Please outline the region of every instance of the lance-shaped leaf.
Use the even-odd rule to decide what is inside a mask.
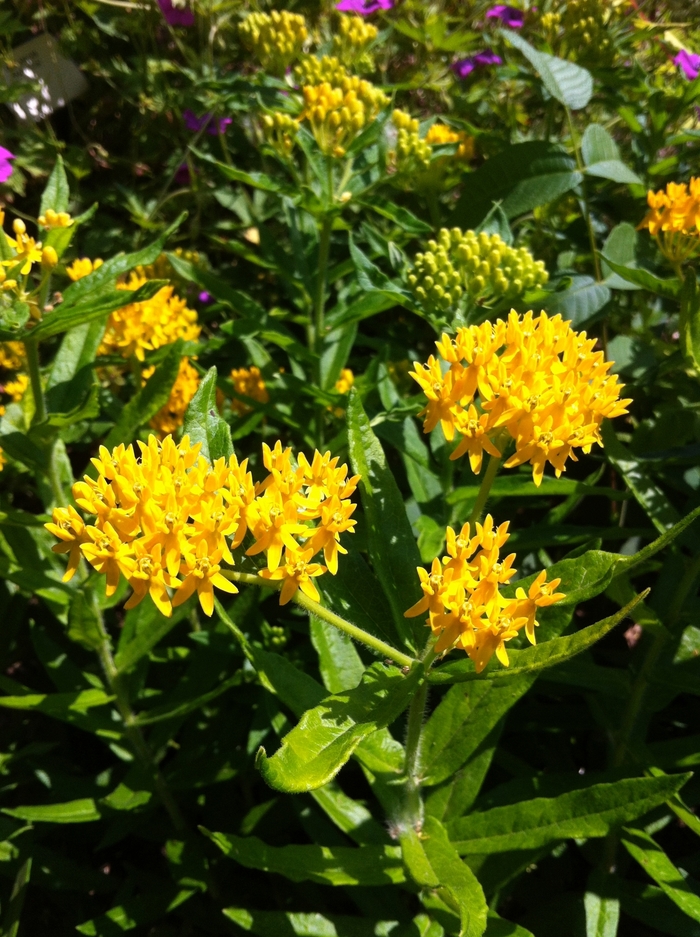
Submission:
[[[70,191],[62,157],[58,154],[54,166],[41,197],[39,214],[44,215],[49,208],[56,212],[67,212],[69,205]]]
[[[108,704],[115,698],[96,688],[69,693],[38,694],[28,691],[20,694],[0,697],[0,707],[30,712],[35,711],[75,726],[105,738],[116,739],[120,738],[119,723],[115,723],[110,714],[106,713],[95,714],[89,711]]]
[[[258,752],[256,763],[267,783],[275,789],[288,792],[301,792],[316,789],[331,780],[348,760],[362,740],[393,722],[408,705],[422,678],[422,669],[418,666],[406,676],[397,668],[377,662],[367,669],[359,686],[346,692],[328,697],[319,705],[304,713],[298,725],[283,738],[281,748],[269,759],[262,747]]]
[[[211,367],[201,382],[186,411],[183,432],[190,437],[191,444],[202,443],[201,454],[211,461],[221,457],[228,458],[234,451],[229,427],[219,414],[216,399],[217,368]]]
[[[436,818],[427,816],[420,836],[412,829],[407,830],[401,837],[402,854],[407,868],[414,881],[422,887],[438,890],[438,897],[457,912],[460,919],[460,937],[481,937],[486,930],[488,909],[482,888],[472,871],[460,858],[454,846],[449,840],[446,830]]]
[[[509,650],[510,667],[495,669],[499,665],[491,663],[486,671],[477,674],[471,661],[466,659],[449,664],[430,672],[428,679],[434,683],[453,683],[479,679],[501,681],[542,670],[556,664],[561,664],[595,644],[619,623],[625,619],[639,602],[648,594],[648,589],[636,597],[617,613],[571,635],[555,638],[525,650]]]
[[[65,824],[70,824],[90,822],[100,819],[101,815],[94,800],[90,797],[64,803],[30,806],[21,806],[14,808],[6,808],[1,811],[10,816],[33,823],[40,822],[47,822]]]
[[[399,884],[406,880],[399,847],[390,846],[336,847],[332,848],[313,845],[296,845],[271,847],[256,837],[242,837],[210,831],[200,827],[201,831],[206,835],[228,856],[247,868],[279,874],[295,882],[311,881],[327,885],[352,885],[371,886]]]
[[[415,919],[408,925],[401,926],[398,921],[378,920],[370,920],[358,916],[354,917],[327,914],[253,910],[237,907],[223,908],[223,914],[243,931],[262,937],[381,937],[389,934],[404,937],[442,937],[442,930],[426,930],[423,918]]]
[[[360,487],[369,551],[377,575],[391,606],[395,627],[406,646],[415,650],[420,624],[415,631],[409,620],[404,617],[404,612],[419,599],[421,594],[418,575],[416,569],[421,563],[419,551],[407,517],[404,502],[381,445],[372,429],[358,393],[353,389],[350,394],[347,416],[348,424],[348,445],[354,471],[361,476]]]
[[[657,778],[632,778],[610,783],[602,783],[550,798],[537,798],[472,814],[449,823],[447,827],[451,840],[461,854],[486,854],[536,848],[558,840],[573,838],[590,838],[606,836],[610,830],[646,813],[676,793],[690,779],[691,773]]]
[[[637,861],[647,873],[663,890],[668,897],[686,914],[695,921],[700,922],[700,884],[684,876],[652,837],[642,830],[628,828],[623,831],[622,841],[626,849]]]
[[[603,252],[600,256],[607,266],[611,268],[613,272],[627,282],[667,298],[673,299],[678,297],[682,288],[682,283],[678,278],[668,279],[663,279],[656,276],[644,268],[622,264],[615,257]]]

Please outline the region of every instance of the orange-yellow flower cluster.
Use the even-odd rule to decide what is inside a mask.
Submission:
[[[196,312],[187,307],[186,301],[173,294],[173,287],[169,285],[164,287],[150,299],[142,302],[129,304],[111,313],[98,355],[119,355],[125,358],[134,356],[143,362],[146,353],[182,338],[187,341],[196,341],[200,333]],[[132,272],[128,282],[117,285],[121,289],[136,290],[148,280]]]
[[[258,367],[252,366],[248,368],[231,369],[230,377],[236,393],[262,403],[270,402],[264,379]],[[242,400],[234,398],[231,403],[232,410],[241,416],[251,411],[251,407]]]
[[[536,611],[564,599],[564,594],[554,592],[561,579],[547,582],[545,570],[538,575],[527,592],[522,588],[517,588],[515,598],[505,598],[498,587],[508,583],[516,571],[513,567],[515,553],[500,560],[500,550],[509,538],[507,522],[495,528],[492,516],[488,514],[483,524],[476,523],[473,534],[467,522],[458,534],[448,526],[446,542],[447,555],[433,560],[431,572],[418,568],[424,596],[404,614],[409,618],[428,612],[427,623],[434,634],[439,636],[434,649],[439,653],[458,648],[465,650],[480,674],[494,654],[505,667],[509,664],[505,642],[513,638],[524,627],[530,643],[535,644]]]
[[[474,158],[475,150],[475,146],[474,139],[466,134],[464,131],[455,131],[451,128],[443,124],[436,123],[429,128],[424,140],[432,146],[437,145],[455,143],[460,143],[455,155],[458,160],[468,161]]]
[[[651,235],[655,237],[663,254],[673,263],[682,263],[697,253],[700,249],[700,178],[691,178],[689,184],[668,183],[665,190],[655,192],[649,191],[647,197],[649,210],[639,227],[648,229]]]
[[[183,423],[186,411],[199,386],[200,380],[199,372],[190,363],[188,357],[183,357],[180,363],[178,375],[172,388],[167,402],[154,416],[150,421],[149,425],[158,432],[159,437],[163,439],[166,435],[174,433]],[[144,370],[142,376],[144,380],[148,380],[155,370],[155,365]]]
[[[245,555],[265,554],[266,566],[258,572],[262,578],[281,582],[281,605],[289,601],[299,589],[314,600],[319,598],[313,579],[325,572],[337,573],[338,554],[348,552],[339,544],[340,533],[353,530],[355,505],[349,500],[359,477],[348,478],[348,467],[317,451],[310,463],[302,453],[294,465],[290,448],[283,449],[279,440],[273,450],[263,443],[263,462],[269,473],[263,481],[255,485],[245,459],[240,465],[235,456],[209,463],[186,436],[177,444],[170,435],[161,442],[152,434],[147,443],[139,442],[140,458],[131,447],[118,446],[111,453],[103,446],[93,463],[98,473],[96,481],[87,476],[72,487],[75,503],[94,520],[88,525],[74,507],[56,508],[47,529],[60,539],[53,551],[70,555],[64,581],[73,577],[82,556],[106,578],[106,594],[113,595],[123,574],[134,591],[124,607],[133,609],[148,594],[166,617],[196,591],[204,613],[211,616],[214,606],[214,587],[235,593],[237,589],[222,573],[222,563],[234,566],[233,552],[248,537],[252,542]],[[326,565],[312,560],[321,551]]]
[[[600,427],[604,418],[623,415],[630,400],[620,400],[621,386],[616,375],[608,374],[613,362],[605,362],[603,352],[594,352],[595,340],[577,332],[559,315],[549,318],[543,311],[536,319],[530,311],[522,316],[511,310],[508,320],[461,328],[453,339],[445,334],[436,344],[440,357],[431,356],[426,365],[416,362],[412,375],[426,394],[424,432],[431,432],[440,422],[446,438],[462,437],[450,458],[455,459],[468,453],[473,472],[479,473],[484,451],[499,458],[510,437],[515,443],[515,451],[505,463],[506,469],[528,462],[533,466],[533,480],[539,487],[547,461],[552,465],[558,478],[565,469],[568,457],[576,462],[575,448],[588,452],[594,444],[601,444]]]
[[[0,372],[11,372],[6,375],[4,373],[0,374],[0,395],[9,398],[9,402],[16,403],[20,402],[29,384],[29,376],[20,370],[25,367],[26,359],[24,346],[21,342],[9,341],[0,343]],[[0,396],[0,415],[4,414],[7,401]]]

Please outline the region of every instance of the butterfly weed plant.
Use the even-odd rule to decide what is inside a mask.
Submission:
[[[4,627],[0,633],[0,935],[42,934],[333,937],[633,937],[692,934],[700,924],[698,669],[700,305],[696,273],[699,226],[696,34],[672,15],[624,3],[421,4],[344,0],[331,9],[162,0],[155,4],[44,4],[40,20],[91,79],[89,93],[36,124],[3,115],[0,154],[0,602]],[[21,5],[0,18],[4,60],[37,24]],[[31,80],[1,91],[10,105],[33,88]]]

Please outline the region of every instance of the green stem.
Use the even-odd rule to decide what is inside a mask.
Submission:
[[[409,708],[406,736],[404,778],[405,778],[403,810],[400,822],[405,827],[420,830],[424,816],[424,808],[421,793],[422,780],[420,774],[420,765],[423,729],[428,687],[427,680],[421,686],[414,697]],[[420,658],[425,672],[427,672],[436,656],[433,649],[434,641],[431,636]]]
[[[313,310],[313,323],[311,332],[312,344],[311,352],[316,356],[316,386],[320,391],[322,382],[321,363],[321,356],[322,344],[325,328],[325,302],[327,267],[329,258],[332,223],[332,217],[327,214],[322,219],[319,245],[318,266],[316,292]],[[317,408],[316,423],[317,447],[322,448],[323,442],[325,415],[325,410],[322,405]]]
[[[581,184],[582,196],[582,200],[584,208],[584,218],[587,228],[596,281],[600,282],[602,277],[595,239],[595,235],[593,230],[585,180],[585,167],[582,160],[579,146],[570,110],[566,108],[567,118],[572,142],[574,150],[577,167],[582,176]]]
[[[47,414],[45,399],[41,379],[38,350],[38,343],[27,337],[24,341],[29,377],[35,404],[35,420],[40,423],[46,420]]]
[[[417,661],[403,653],[325,608],[319,603],[305,595],[299,589],[294,596],[293,601],[317,617],[329,623],[359,642],[364,644],[382,656],[391,660],[403,667],[413,667]],[[278,580],[270,580],[256,575],[230,570],[222,570],[222,575],[233,581],[265,588],[280,589],[283,583]]]
[[[110,640],[105,628],[102,614],[93,595],[93,605],[102,639],[97,651],[104,672],[124,724],[124,733],[134,752],[152,778],[154,787],[178,834],[186,835],[188,831],[187,823],[155,760],[153,755],[137,723],[137,718],[131,707],[127,689],[122,676],[115,665],[111,650]]]
[[[477,495],[477,497],[468,522],[472,525],[480,520],[492,486],[501,464],[502,458],[494,456],[489,456],[489,461]]]

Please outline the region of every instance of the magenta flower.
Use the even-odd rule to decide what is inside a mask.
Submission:
[[[390,10],[393,6],[393,0],[341,0],[336,5],[336,9],[341,12],[353,13],[362,16],[366,16],[382,10]]]
[[[199,301],[205,304],[211,302],[212,298],[209,292],[203,290],[199,292],[198,297]]]
[[[232,118],[226,117],[215,119],[212,114],[207,113],[198,118],[191,109],[186,109],[183,113],[183,121],[186,128],[192,132],[197,133],[206,128],[206,132],[211,135],[217,135],[225,132],[227,127],[232,123]]]
[[[188,27],[194,25],[194,13],[187,7],[175,7],[172,0],[158,0],[158,4],[167,23],[172,26],[181,26]]]
[[[498,65],[502,64],[502,59],[491,50],[487,49],[474,55],[458,61],[451,66],[452,70],[458,78],[464,79],[477,68],[492,65]]]
[[[524,12],[516,8],[503,4],[497,4],[486,12],[487,19],[500,19],[504,26],[513,29],[520,29],[523,25],[525,16]]]
[[[674,63],[681,68],[688,80],[693,80],[697,78],[700,73],[700,55],[681,50],[674,59]]]
[[[13,168],[9,161],[15,158],[15,155],[5,148],[0,145],[0,183],[6,182],[13,172]]]

